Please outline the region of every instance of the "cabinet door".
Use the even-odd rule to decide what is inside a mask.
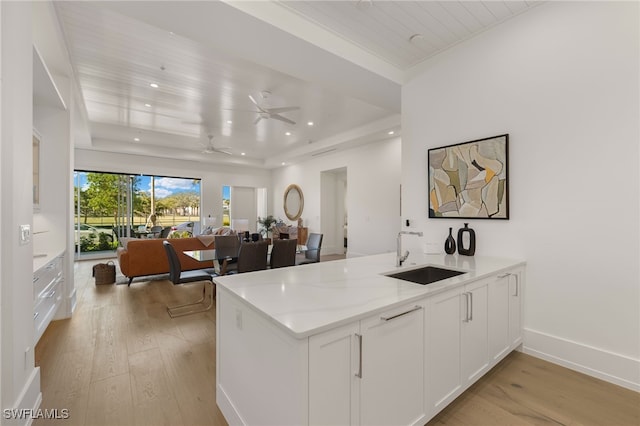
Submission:
[[[360,424],[367,425],[414,424],[425,419],[424,376],[424,302],[402,306],[361,321],[362,347],[362,365],[360,381]]]
[[[514,348],[522,343],[522,305],[523,283],[523,275],[520,271],[509,275],[508,279],[509,281],[509,336],[511,348]]]
[[[338,425],[359,424],[359,384],[356,375],[359,364],[360,352],[359,327],[358,322],[313,336],[309,337],[309,425]]]
[[[461,370],[463,386],[474,382],[488,370],[488,282],[483,280],[466,286],[460,300],[461,308],[463,315],[461,331]]]
[[[455,289],[429,298],[427,317],[428,337],[426,344],[426,351],[427,385],[429,406],[433,413],[440,411],[456,397],[461,387],[460,363],[461,345],[461,289]]]
[[[501,359],[509,352],[511,344],[510,340],[509,321],[509,309],[511,301],[510,292],[510,274],[502,274],[489,284],[489,310],[488,314],[489,352],[489,359],[492,365],[496,363]]]

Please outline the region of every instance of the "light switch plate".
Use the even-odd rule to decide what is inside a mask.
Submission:
[[[19,228],[19,243],[22,245],[28,244],[31,240],[31,231],[30,226],[31,225],[28,224],[24,225],[20,225]]]

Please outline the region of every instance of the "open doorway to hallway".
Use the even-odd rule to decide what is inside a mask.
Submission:
[[[348,250],[348,213],[346,200],[347,190],[347,167],[334,169],[321,172],[321,228],[324,235],[323,240],[322,253],[326,255],[331,254],[345,255]]]

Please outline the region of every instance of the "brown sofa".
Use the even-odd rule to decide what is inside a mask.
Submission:
[[[129,286],[134,278],[144,276],[167,273],[169,272],[169,265],[166,253],[162,243],[167,239],[153,238],[147,239],[132,239],[127,242],[126,247],[118,247],[117,254],[121,272],[129,279]],[[212,262],[200,262],[184,254],[183,251],[193,250],[214,249],[214,243],[206,245],[198,238],[194,237],[192,238],[180,238],[168,239],[174,247],[178,255],[182,270],[190,270],[208,268],[213,268]]]

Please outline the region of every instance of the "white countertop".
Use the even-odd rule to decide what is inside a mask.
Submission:
[[[297,338],[303,338],[368,316],[378,312],[465,284],[525,263],[521,260],[479,256],[437,255],[411,255],[402,267],[395,267],[395,253],[383,254],[233,275],[214,278],[214,282],[225,291],[235,295],[279,326]],[[416,284],[382,275],[429,265],[468,272],[458,276],[427,285]]]

